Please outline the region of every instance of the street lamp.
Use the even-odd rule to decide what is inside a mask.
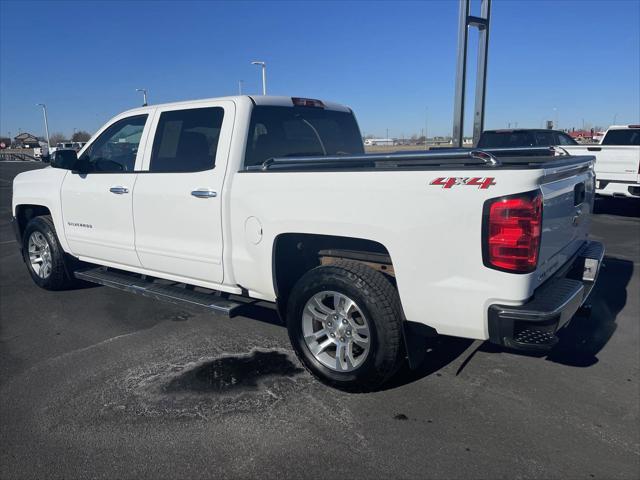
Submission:
[[[48,121],[46,107],[46,105],[40,103],[35,105],[40,106],[41,106],[43,110],[44,121],[45,125],[45,130],[47,142],[47,146],[49,150],[51,148],[49,136]]]
[[[242,95],[242,90],[243,80],[239,80],[238,83],[238,94],[241,95]]]
[[[425,150],[428,150],[427,144],[428,134],[428,105],[426,108],[425,127]]]
[[[555,116],[555,123],[554,127],[557,131],[559,128],[558,111],[557,107],[554,107],[553,109]]]
[[[262,85],[263,95],[266,95],[266,63],[263,61],[254,61],[250,62],[254,65],[258,65],[261,66],[262,72]]]
[[[141,106],[146,106],[148,105],[147,98],[147,90],[143,88],[139,88],[135,90],[138,92],[142,92],[143,94],[143,105]]]

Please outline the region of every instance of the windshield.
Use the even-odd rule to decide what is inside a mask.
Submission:
[[[632,129],[627,129],[609,130],[602,141],[602,145],[614,145],[623,146],[640,145],[640,129]]]
[[[255,106],[252,113],[246,149],[245,166],[259,165],[270,158],[301,156],[344,155],[363,154],[364,150],[360,132],[355,118],[351,112],[337,111],[314,107],[297,107]]]

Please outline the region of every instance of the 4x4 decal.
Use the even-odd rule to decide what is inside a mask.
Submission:
[[[438,177],[429,184],[431,185],[442,186],[443,188],[448,189],[459,185],[476,186],[480,189],[488,189],[490,186],[495,185],[495,177]]]

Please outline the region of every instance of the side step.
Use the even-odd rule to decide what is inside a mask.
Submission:
[[[182,284],[163,280],[156,281],[137,274],[111,270],[103,267],[75,271],[74,276],[81,280],[106,286],[176,304],[188,304],[205,308],[216,313],[232,317],[238,308],[247,304],[222,297],[219,293],[207,293],[195,290]]]

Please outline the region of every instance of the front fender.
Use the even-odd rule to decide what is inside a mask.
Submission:
[[[60,244],[65,252],[69,253],[70,250],[65,235],[61,205],[60,194],[62,184],[68,171],[55,168],[50,167],[42,169],[33,170],[19,174],[13,180],[12,214],[16,218],[19,207],[25,205],[33,205],[47,208],[51,214]]]

